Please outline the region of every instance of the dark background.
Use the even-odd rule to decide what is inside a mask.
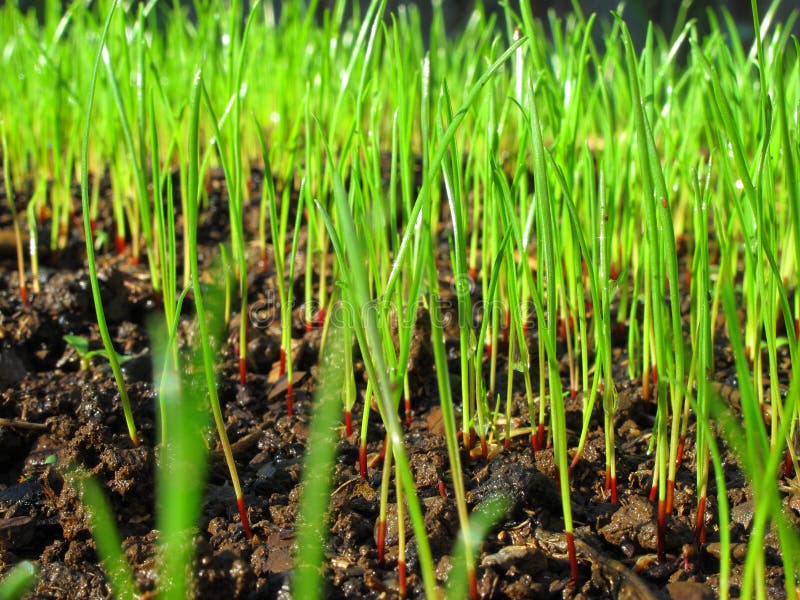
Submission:
[[[627,0],[623,14],[636,44],[641,45],[644,39],[648,22],[652,21],[669,35],[672,31],[682,0]],[[707,10],[713,10],[720,16],[722,7],[727,9],[736,21],[742,41],[746,44],[753,39],[753,30],[750,4],[748,0],[697,0],[690,2],[689,17],[696,19],[699,30],[703,32],[708,30]],[[481,1],[487,12],[502,15],[500,0],[441,0],[447,32],[454,35],[464,25],[477,1]],[[603,19],[611,20],[610,12],[619,8],[620,0],[592,0],[578,3],[586,15],[595,12],[599,16],[594,28],[598,41],[603,28]],[[566,15],[572,11],[572,0],[530,0],[534,16],[545,22],[550,11],[558,15]],[[394,12],[403,4],[418,4],[424,25],[429,22],[432,14],[431,0],[387,0],[387,12]],[[778,8],[776,21],[785,22],[798,5],[796,0],[784,0]],[[17,0],[23,11],[36,10],[41,16],[44,0]],[[317,10],[319,17],[335,4],[335,0],[319,0]],[[773,0],[758,0],[759,13],[762,19]],[[276,15],[280,14],[281,0],[262,0],[274,6]],[[162,0],[163,10],[171,10],[172,0]],[[508,0],[512,6],[518,6],[520,0]],[[797,22],[793,28],[794,34],[800,34]],[[368,6],[368,0],[359,0],[362,7]],[[191,7],[192,3],[182,0],[182,3]],[[250,0],[244,0],[245,9]],[[63,4],[67,5],[67,0],[62,0]],[[134,4],[143,0],[133,0]],[[6,3],[0,0],[0,6]]]

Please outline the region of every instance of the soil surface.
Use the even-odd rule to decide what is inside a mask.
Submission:
[[[142,445],[133,447],[127,434],[117,391],[108,365],[100,358],[82,371],[76,350],[62,340],[68,334],[89,337],[93,349],[100,346],[77,221],[64,252],[43,250],[39,292],[24,307],[19,299],[15,259],[5,251],[0,259],[0,487],[0,574],[22,559],[37,560],[42,572],[31,598],[107,598],[111,595],[79,497],[63,475],[68,465],[81,464],[102,482],[116,517],[141,593],[155,590],[156,533],[154,507],[156,456],[155,400],[146,318],[159,310],[160,297],[152,291],[147,268],[107,249],[99,258],[101,284],[110,330],[120,353],[133,357],[123,365]],[[656,560],[656,512],[649,496],[654,458],[648,452],[656,404],[643,398],[641,382],[628,379],[625,323],[614,336],[619,404],[615,421],[619,502],[613,505],[606,489],[601,402],[596,402],[584,455],[572,473],[572,497],[580,576],[578,584],[571,587],[553,452],[547,447],[533,456],[527,433],[487,459],[463,455],[470,508],[496,492],[510,495],[514,506],[486,538],[478,558],[478,590],[483,598],[669,598],[686,600],[717,597],[719,542],[715,482],[710,477],[706,543],[698,548],[693,541],[696,512],[694,428],[690,429],[675,491],[675,507],[668,519],[667,560]],[[303,455],[316,381],[320,329],[306,330],[298,307],[293,328],[295,416],[287,416],[285,378],[278,377],[278,323],[250,328],[247,385],[241,389],[235,344],[239,316],[234,313],[221,351],[218,387],[254,533],[252,541],[244,536],[222,454],[215,448],[200,522],[196,533],[198,598],[288,598]],[[381,470],[371,467],[366,480],[359,477],[357,433],[347,438],[342,426],[330,504],[330,528],[325,575],[328,595],[335,598],[396,597],[397,522],[389,519],[385,562],[378,562],[375,540]],[[413,417],[405,439],[440,580],[447,579],[458,525],[429,345],[423,327],[415,337],[412,389]],[[731,452],[723,450],[733,545],[732,595],[736,595],[753,508],[751,492]],[[228,234],[224,186],[213,180],[201,235],[200,260],[210,265]],[[275,272],[260,267],[257,248],[250,253],[249,297],[252,304],[275,293]],[[783,598],[783,575],[776,537],[767,536],[767,576],[772,598]],[[715,355],[718,389],[735,403],[736,395],[730,352],[720,344]],[[580,392],[566,407],[571,451],[576,447],[584,405]],[[408,537],[409,596],[423,597],[413,536]],[[375,416],[369,423],[369,456],[376,466],[385,431]],[[522,377],[516,377],[515,427],[529,427]],[[442,255],[442,294],[447,310],[455,310],[446,249]],[[456,331],[447,330],[453,390],[459,390]],[[188,345],[193,336],[190,297],[185,304],[181,340]],[[497,390],[506,390],[507,356],[500,349]],[[800,510],[800,496],[787,490],[784,504],[794,519]],[[252,200],[245,219],[251,240],[254,236],[258,203]],[[302,292],[304,265],[300,258],[295,291]],[[108,216],[99,220],[98,228],[113,232]],[[356,362],[357,380],[363,393],[363,367]],[[529,332],[531,350],[536,352],[536,333]],[[361,407],[357,404],[352,421],[359,424]],[[9,216],[3,213],[0,226],[8,228]]]

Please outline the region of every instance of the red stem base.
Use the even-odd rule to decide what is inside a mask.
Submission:
[[[353,432],[352,421],[352,413],[348,409],[345,413],[345,432],[347,437],[351,436]]]
[[[249,520],[246,509],[245,503],[243,497],[238,497],[237,500],[237,504],[238,510],[240,517],[241,523],[244,530],[245,534],[248,539],[252,539],[253,535],[251,529]]]
[[[127,245],[124,237],[117,235],[115,238],[115,250],[118,255],[123,255],[126,251]]]
[[[239,382],[241,386],[246,386],[246,375],[247,371],[246,366],[246,357],[239,357]]]
[[[566,537],[568,554],[570,566],[570,571],[573,584],[576,584],[578,580],[578,572],[575,545],[573,532],[566,532]]]
[[[705,512],[706,496],[701,496],[698,501],[698,506],[695,524],[695,542],[697,545],[704,544],[706,540],[705,519]]]
[[[385,520],[379,520],[378,524],[377,541],[376,539],[377,546],[377,550],[378,562],[381,563],[384,561],[385,551],[386,522]]]
[[[383,460],[385,458],[388,441],[388,433],[384,438],[382,446],[379,457],[380,460]]]
[[[469,594],[470,600],[477,600],[479,596],[478,594],[477,579],[476,574],[474,568],[468,572],[468,576]]]
[[[617,504],[618,497],[617,496],[617,482],[616,477],[612,477],[610,466],[611,465],[607,465],[605,474],[606,476],[605,489],[610,492],[612,504]]]
[[[682,462],[685,447],[686,435],[682,434],[680,437],[677,449],[676,462],[676,468],[679,468]]]
[[[533,450],[534,454],[540,450],[544,444],[544,423],[539,423],[536,429],[536,434],[531,437],[531,442],[533,446]]]
[[[287,384],[287,394],[286,398],[287,402],[287,413],[289,416],[293,416],[293,385],[291,381]]]
[[[405,561],[398,560],[397,566],[398,570],[398,592],[400,597],[403,598],[406,596],[407,590],[407,583],[406,566]]]
[[[359,471],[361,478],[367,480],[367,450],[365,445],[361,444],[359,447]]]
[[[666,501],[665,508],[667,514],[671,514],[673,509],[674,494],[675,480],[668,480],[667,483]]]

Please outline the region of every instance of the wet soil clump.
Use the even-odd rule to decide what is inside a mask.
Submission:
[[[86,370],[64,335],[84,335],[93,349],[101,347],[86,272],[79,261],[53,262],[40,273],[41,290],[26,307],[19,302],[14,259],[4,258],[0,264],[0,552],[0,573],[24,559],[37,560],[42,572],[31,598],[108,598],[110,593],[83,507],[67,472],[78,465],[101,482],[112,507],[141,594],[156,590],[155,474],[158,462],[153,371],[146,318],[157,313],[160,299],[149,284],[147,267],[107,252],[100,259],[100,280],[111,334],[120,353],[132,358],[125,364],[128,388],[142,445],[134,448],[127,435],[118,392],[106,362],[96,358]],[[667,559],[656,559],[656,510],[649,498],[654,458],[648,451],[656,404],[643,398],[641,382],[628,379],[625,337],[615,336],[619,408],[615,419],[619,502],[613,505],[604,486],[605,465],[601,402],[596,403],[583,456],[570,475],[581,581],[571,586],[554,454],[548,445],[533,456],[528,434],[513,437],[507,449],[499,442],[490,460],[461,451],[469,508],[499,493],[510,499],[510,509],[484,541],[478,558],[478,592],[484,598],[669,598],[684,600],[717,597],[719,576],[719,541],[715,482],[710,478],[705,545],[693,544],[697,501],[692,426],[676,485],[674,510],[668,518]],[[222,454],[215,446],[196,536],[196,593],[199,598],[287,598],[290,587],[295,529],[308,425],[318,382],[316,364],[322,331],[304,327],[300,307],[295,312],[293,343],[296,371],[293,383],[295,416],[286,415],[286,378],[277,377],[279,324],[265,311],[250,332],[247,384],[240,389],[235,336],[239,315],[234,313],[220,352],[219,391],[255,538],[247,540],[241,527]],[[342,426],[330,500],[325,575],[328,598],[396,598],[398,525],[391,491],[384,561],[378,561],[376,542],[383,426],[373,412],[368,431],[369,468],[366,480],[359,476],[357,435],[346,437]],[[418,316],[412,355],[410,424],[406,428],[405,440],[441,584],[451,570],[458,524],[425,319]],[[722,455],[732,519],[733,591],[735,597],[753,511],[753,496],[731,451]],[[275,274],[259,265],[258,251],[249,254],[251,306],[275,293]],[[777,538],[768,534],[766,576],[775,598],[782,598],[783,576]],[[409,596],[423,597],[415,543],[409,527],[407,557]],[[568,402],[569,449],[576,448],[585,400],[581,392]],[[715,357],[719,390],[733,389],[730,352],[722,346]],[[211,224],[203,229],[201,255],[210,268],[223,230]],[[530,425],[521,377],[516,379],[513,417],[520,432]],[[179,336],[185,349],[195,337],[190,297],[185,306]],[[223,197],[212,194],[210,221],[224,223]],[[786,491],[787,512],[795,519],[800,511],[800,496]],[[453,328],[449,328],[447,344],[454,366],[458,358]],[[305,268],[301,260],[295,285],[301,295]],[[363,365],[356,360],[356,380],[363,395]],[[257,223],[255,201],[249,205],[245,222]],[[509,358],[499,351],[498,373],[506,373]],[[69,250],[80,255],[82,242],[76,235]],[[443,265],[441,276],[445,301],[449,274]],[[352,422],[361,423],[359,402]],[[529,332],[532,352],[536,346],[535,332]],[[453,390],[461,389],[453,373]],[[497,384],[504,391],[506,374]]]

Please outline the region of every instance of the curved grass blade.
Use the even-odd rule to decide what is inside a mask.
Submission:
[[[82,141],[81,160],[81,201],[86,251],[87,264],[98,327],[114,376],[120,395],[121,402],[129,435],[134,445],[138,447],[139,441],[135,426],[125,383],[106,322],[101,296],[94,251],[94,240],[90,218],[88,171],[88,149],[91,126],[91,119],[100,62],[103,54],[110,24],[119,0],[113,0],[106,19],[96,55],[89,88],[89,93],[84,111],[85,124]]]

